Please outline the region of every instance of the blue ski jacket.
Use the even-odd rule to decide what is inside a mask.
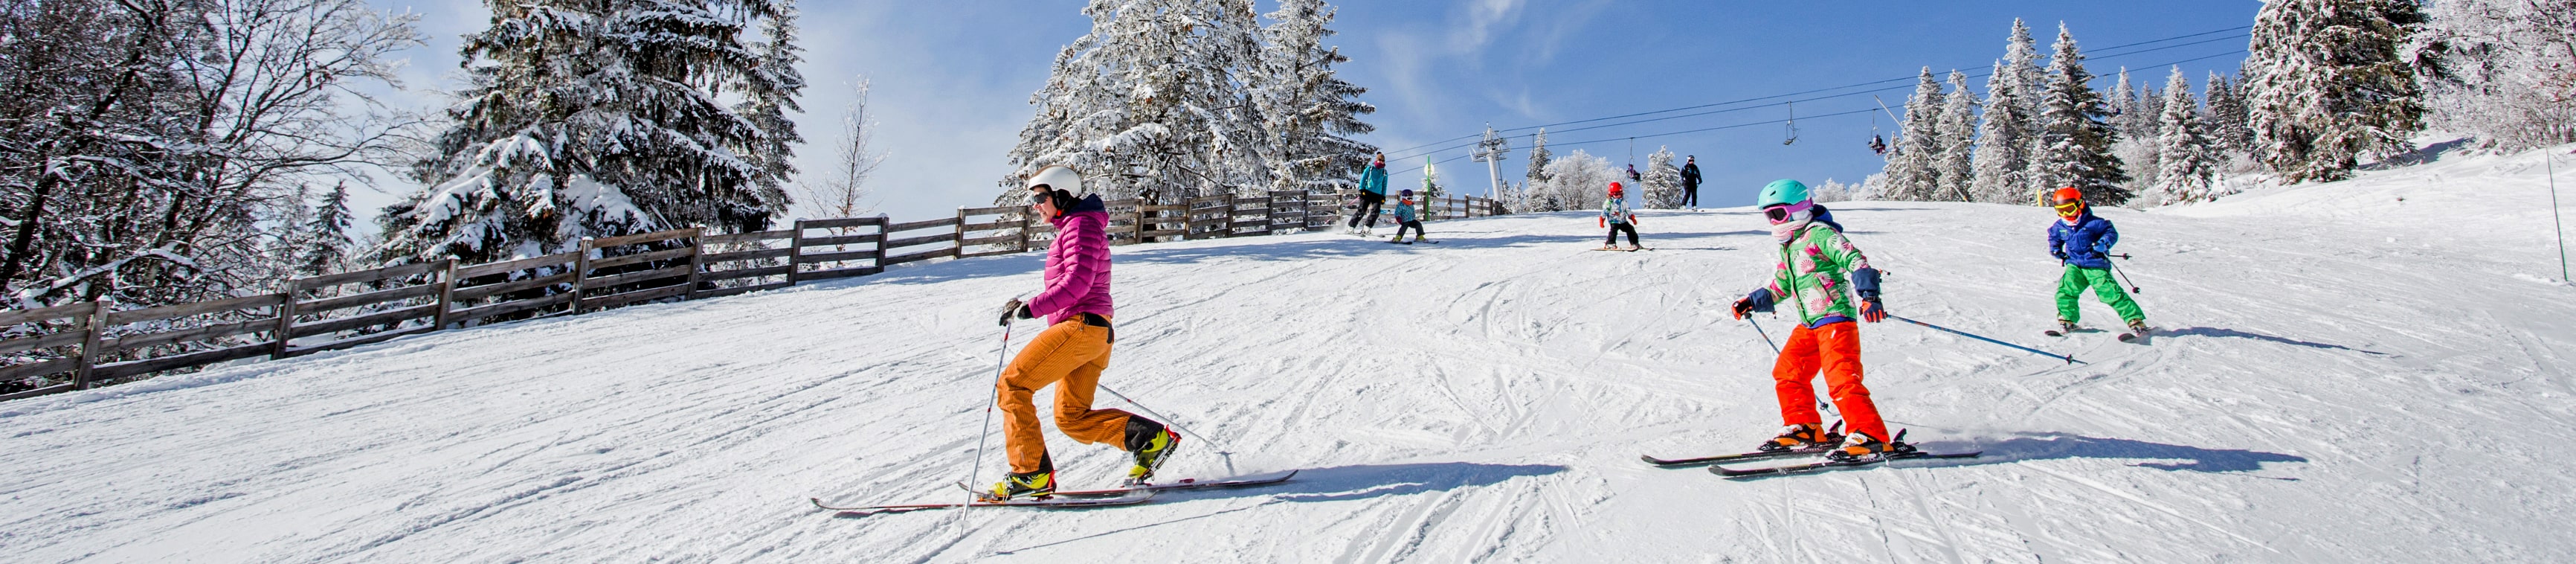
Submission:
[[[2072,226],[2063,220],[2052,221],[2049,233],[2049,252],[2063,263],[2085,268],[2108,269],[2112,267],[2107,254],[2118,239],[2118,234],[2112,222],[2094,215],[2087,208]]]
[[[1373,164],[1365,169],[1358,184],[1358,189],[1364,192],[1382,195],[1386,194],[1388,179],[1386,169],[1382,166]]]

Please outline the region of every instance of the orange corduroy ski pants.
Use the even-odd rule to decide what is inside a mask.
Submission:
[[[1124,430],[1130,415],[1122,410],[1091,410],[1098,379],[1110,361],[1110,328],[1088,325],[1078,316],[1046,328],[1014,357],[999,379],[997,402],[1004,415],[1005,446],[1012,472],[1025,473],[1040,470],[1047,451],[1033,399],[1036,390],[1054,383],[1057,387],[1055,400],[1056,426],[1066,435],[1082,443],[1106,443],[1125,449]]]
[[[1882,441],[1892,440],[1863,382],[1857,322],[1841,321],[1813,328],[1800,325],[1789,336],[1775,363],[1773,375],[1784,424],[1822,424],[1811,382],[1821,370],[1835,405],[1843,416],[1847,432],[1860,432]]]

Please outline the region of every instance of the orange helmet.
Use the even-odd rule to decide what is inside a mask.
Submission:
[[[2084,205],[2081,191],[2077,188],[2069,186],[2055,190],[2049,197],[2049,203],[2061,216],[2072,217],[2082,212]]]

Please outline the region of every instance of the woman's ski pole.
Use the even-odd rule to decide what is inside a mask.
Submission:
[[[2061,355],[1998,340],[1966,332],[1935,325],[1895,315],[1889,315],[1888,318],[1960,335],[2037,354],[2043,356],[2060,359],[2072,364],[2089,364],[2074,358],[2070,355]]]
[[[1183,426],[1176,420],[1157,412],[1108,386],[1104,384],[1096,386],[1101,390],[1105,391],[1152,417],[1156,420],[1171,426],[1181,432],[1200,439],[1209,441],[1211,445],[1219,449],[1215,452],[1225,461],[1229,473],[1233,473],[1234,469],[1231,460],[1231,453],[1224,442],[1211,436],[1197,434]]]
[[[963,484],[972,489],[979,479],[981,459],[989,432],[991,415],[998,401],[998,393],[1000,381],[1007,365],[1012,325],[1005,323],[1002,343],[993,386],[987,389],[988,401],[983,424],[979,429],[977,449],[973,464],[970,468],[969,479]],[[979,499],[971,489],[969,504]]]

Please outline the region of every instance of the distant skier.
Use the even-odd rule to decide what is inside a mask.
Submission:
[[[1681,170],[1683,196],[1682,207],[1694,209],[1698,206],[1697,191],[1702,179],[1701,172],[1695,161],[1695,156],[1689,156]]]
[[[1106,368],[1115,339],[1111,293],[1111,256],[1104,230],[1109,218],[1104,203],[1097,195],[1075,196],[1081,177],[1067,166],[1048,166],[1025,179],[1033,209],[1059,231],[1047,249],[1042,276],[1044,289],[1026,302],[1011,299],[1001,313],[1000,324],[1046,315],[1049,325],[1016,355],[999,378],[997,403],[1004,414],[1005,444],[1011,471],[986,497],[992,500],[1051,496],[1057,487],[1033,398],[1036,390],[1056,383],[1054,406],[1057,429],[1081,443],[1109,443],[1133,453],[1135,465],[1129,474],[1131,483],[1147,480],[1174,449],[1181,438],[1159,423],[1118,410],[1090,408],[1100,376]]]
[[[1600,250],[1621,250],[1616,245],[1619,234],[1625,232],[1629,240],[1629,247],[1623,250],[1633,251],[1643,249],[1638,240],[1638,234],[1634,226],[1637,219],[1624,200],[1623,186],[1616,181],[1608,184],[1607,194],[1597,224],[1608,229],[1604,245]]]
[[[1385,167],[1385,154],[1377,153],[1372,163],[1364,170],[1359,183],[1359,202],[1353,212],[1345,232],[1367,236],[1377,221],[1386,196],[1388,179]],[[1361,222],[1365,215],[1365,223]]]
[[[1632,163],[1629,163],[1626,168],[1626,175],[1631,182],[1641,182],[1641,176]]]
[[[1783,344],[1773,368],[1775,390],[1786,429],[1757,448],[1765,452],[1834,445],[1838,439],[1841,447],[1827,454],[1835,462],[1867,461],[1902,445],[1890,446],[1888,432],[1864,384],[1857,321],[1879,322],[1887,318],[1880,301],[1879,273],[1813,201],[1805,184],[1785,178],[1768,184],[1757,199],[1778,245],[1775,270],[1768,285],[1733,303],[1732,314],[1739,319],[1751,312],[1770,312],[1783,297],[1796,308],[1800,323]],[[1821,369],[1835,405],[1843,416],[1850,434],[1838,438],[1827,433],[1817,409],[1812,383]],[[1851,298],[1858,295],[1857,309]]]
[[[2100,300],[2113,308],[2132,332],[2121,336],[2124,341],[2145,334],[2148,329],[2141,309],[2114,278],[2108,252],[2118,240],[2118,233],[2112,222],[2092,214],[2083,200],[2081,189],[2066,187],[2055,191],[2049,199],[2061,220],[2051,223],[2049,231],[2049,252],[2065,266],[2055,296],[2060,334],[2075,330],[2080,317],[2079,298],[2088,285]]]
[[[1412,244],[1424,240],[1425,234],[1415,204],[1413,190],[1408,189],[1400,191],[1399,204],[1393,210],[1394,219],[1399,223],[1399,229],[1390,243]],[[1414,241],[1404,241],[1405,229],[1411,229],[1415,235]]]

